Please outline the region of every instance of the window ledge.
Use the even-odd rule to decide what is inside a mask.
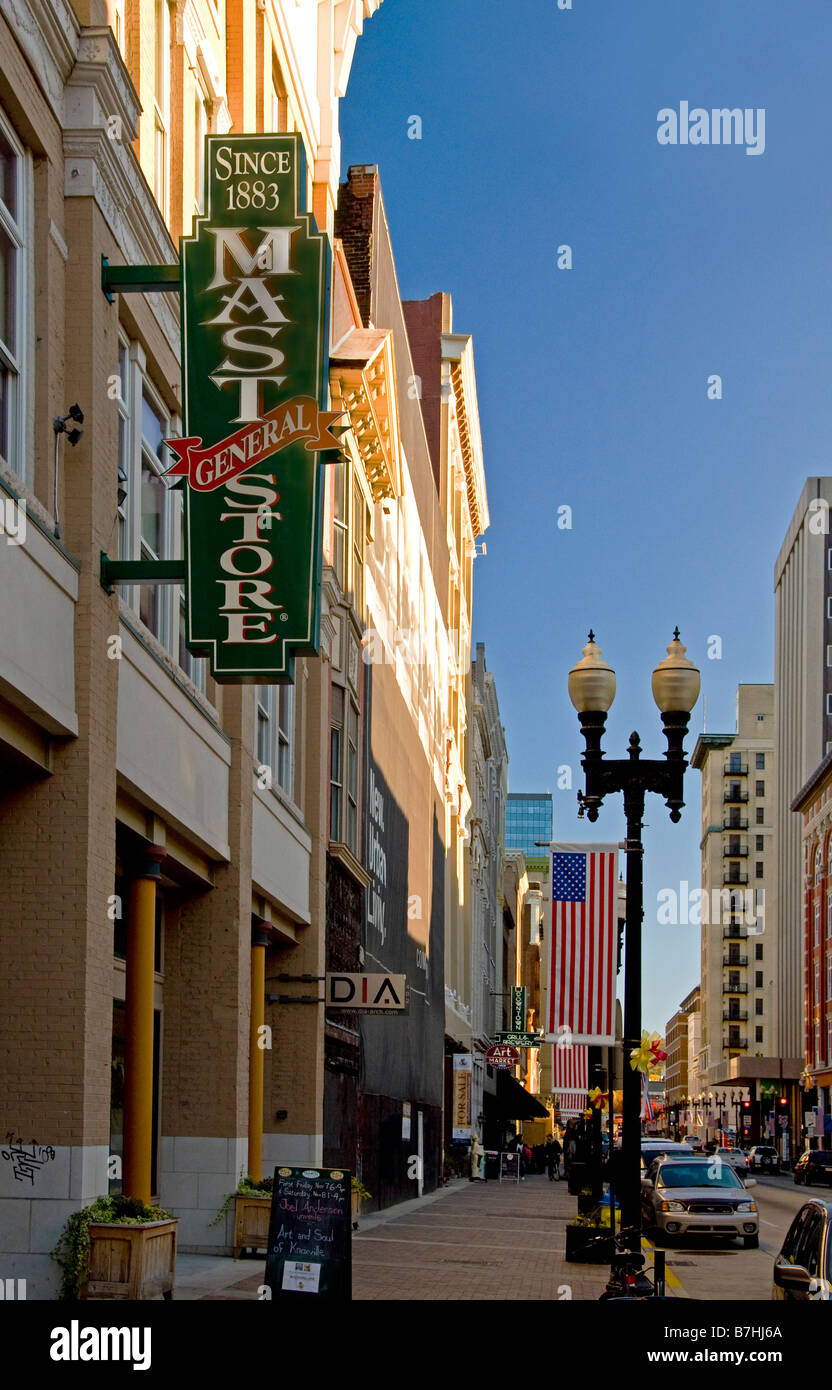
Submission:
[[[339,861],[346,870],[360,886],[366,889],[370,886],[371,878],[350,849],[345,843],[329,841],[328,851],[331,857]]]

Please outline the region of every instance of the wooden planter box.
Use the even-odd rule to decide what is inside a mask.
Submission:
[[[233,1257],[239,1259],[243,1250],[251,1250],[254,1254],[259,1249],[267,1250],[272,1200],[271,1196],[256,1196],[236,1194],[234,1206],[235,1220],[233,1248]]]
[[[351,1190],[351,1217],[353,1230],[358,1229],[361,1210],[361,1196],[356,1190]]]
[[[79,1297],[86,1300],[99,1299],[147,1300],[161,1295],[168,1300],[172,1298],[175,1281],[175,1265],[178,1222],[175,1218],[138,1225],[126,1225],[114,1223],[91,1223],[89,1227],[90,1242],[88,1282],[80,1289]]]
[[[610,1264],[615,1248],[613,1239],[609,1233],[609,1227],[600,1226],[596,1227],[567,1224],[565,1258],[566,1262],[580,1262],[598,1264]],[[607,1238],[599,1240],[595,1238],[604,1236]]]

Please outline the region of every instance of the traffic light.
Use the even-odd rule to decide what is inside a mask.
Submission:
[[[751,1134],[752,1110],[752,1104],[750,1100],[744,1100],[742,1103],[742,1133],[744,1138],[749,1138]]]

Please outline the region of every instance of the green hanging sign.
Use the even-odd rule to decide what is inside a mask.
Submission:
[[[185,554],[188,648],[208,657],[217,682],[291,682],[296,653],[316,653],[319,643],[322,500],[321,453],[340,447],[328,428],[340,415],[320,409],[326,401],[329,258],[328,240],[305,209],[306,171],[301,137],[296,135],[208,136],[206,140],[206,215],[197,219],[195,234],[182,239],[182,340],[185,437],[169,443],[176,460],[169,472],[185,478]]]

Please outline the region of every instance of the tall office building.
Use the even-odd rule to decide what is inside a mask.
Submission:
[[[832,501],[832,477],[807,478],[775,564],[775,709],[778,779],[777,804],[777,932],[778,1026],[777,1047],[782,1057],[801,1055],[803,1042],[803,939],[800,820],[789,807],[832,746],[832,550],[829,533],[829,508]]]

